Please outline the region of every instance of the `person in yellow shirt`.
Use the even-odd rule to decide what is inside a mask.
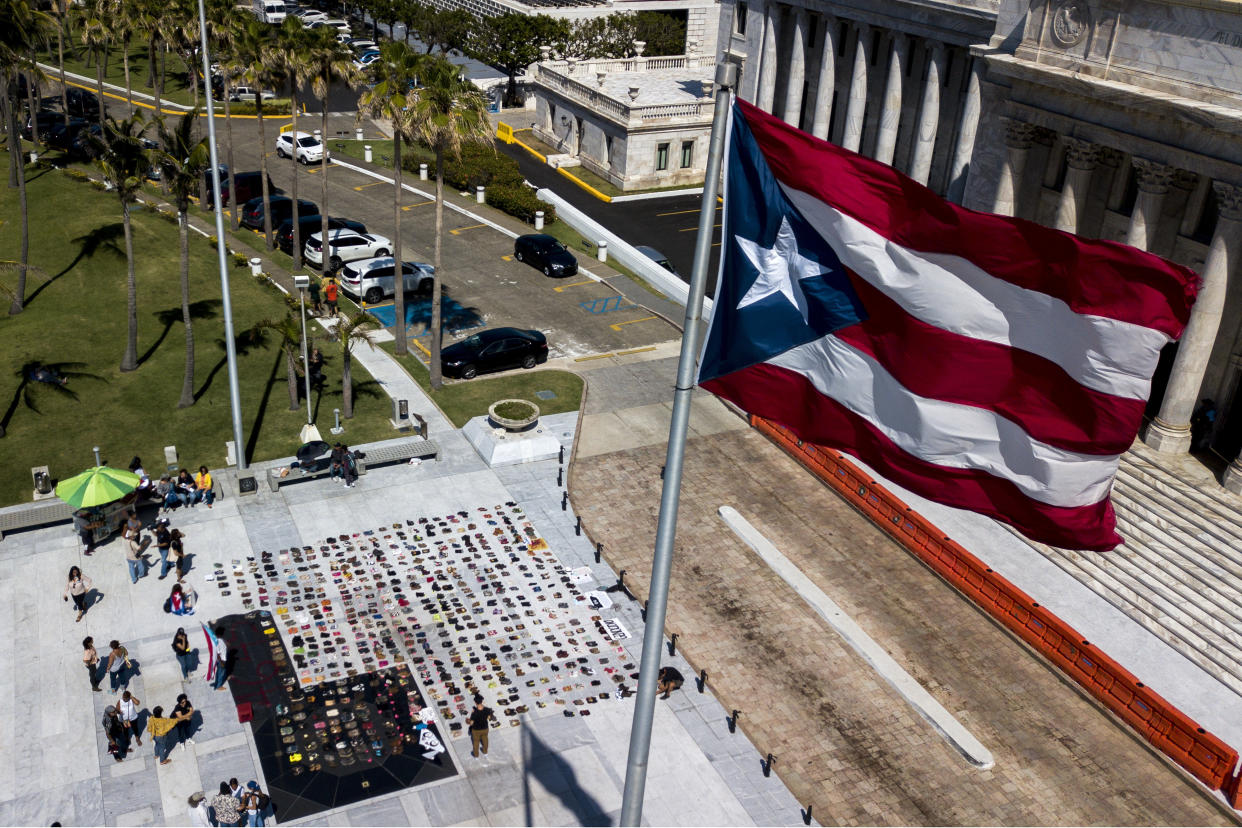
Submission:
[[[213,485],[211,476],[206,466],[200,466],[198,474],[195,476],[194,481],[197,488],[197,495],[200,500],[206,503],[209,509],[212,508],[214,497]]]
[[[161,765],[168,764],[172,761],[169,757],[173,744],[173,740],[168,738],[168,734],[174,729],[181,720],[181,717],[163,717],[163,707],[156,706],[152,711],[147,724],[147,729],[153,738],[155,754]]]

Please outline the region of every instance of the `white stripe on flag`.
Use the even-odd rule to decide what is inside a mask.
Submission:
[[[1126,322],[1075,312],[1061,300],[997,279],[963,258],[942,254],[924,254],[903,247],[811,195],[782,185],[785,195],[838,254],[845,266],[903,307],[914,318],[956,334],[1025,350],[1054,362],[1086,388],[1121,397],[1146,400],[1150,391],[1150,379],[1168,337],[1160,331]]]
[[[982,470],[1011,482],[1030,498],[1055,506],[1076,507],[1093,504],[1107,497],[1120,458],[1116,455],[1104,457],[1070,452],[1033,440],[1020,426],[985,409],[921,397],[908,390],[873,359],[831,335],[790,350],[766,362],[806,377],[820,393],[834,400],[873,425],[904,451],[924,461],[949,468]]]

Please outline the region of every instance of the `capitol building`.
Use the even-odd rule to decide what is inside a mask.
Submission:
[[[717,40],[721,54],[741,63],[740,96],[805,131],[894,166],[940,194],[969,208],[1015,216],[1082,235],[1134,245],[1191,267],[1203,277],[1203,286],[1182,341],[1167,347],[1155,376],[1143,441],[1162,452],[1185,453],[1191,448],[1191,419],[1203,400],[1211,400],[1218,413],[1203,441],[1228,465],[1223,482],[1242,494],[1242,289],[1236,274],[1242,219],[1242,4],[1235,0],[1134,0],[968,0],[920,1],[723,0]]]

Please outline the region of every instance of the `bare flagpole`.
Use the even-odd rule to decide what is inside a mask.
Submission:
[[[663,635],[683,468],[684,452],[696,372],[701,320],[719,185],[719,177],[733,92],[737,76],[737,65],[725,60],[717,66],[715,81],[717,88],[711,139],[704,184],[694,262],[686,305],[686,313],[674,399],[648,601],[640,674],[631,731],[620,826],[640,826],[663,641]]]

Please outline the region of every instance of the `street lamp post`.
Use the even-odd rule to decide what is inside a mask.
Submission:
[[[304,371],[304,384],[306,400],[307,417],[306,424],[302,430],[302,443],[321,439],[318,430],[313,424],[311,396],[310,374],[308,352],[308,340],[306,330],[306,318],[305,307],[306,293],[310,284],[310,276],[302,274],[294,275],[294,283],[299,293],[302,337],[301,346]]]

